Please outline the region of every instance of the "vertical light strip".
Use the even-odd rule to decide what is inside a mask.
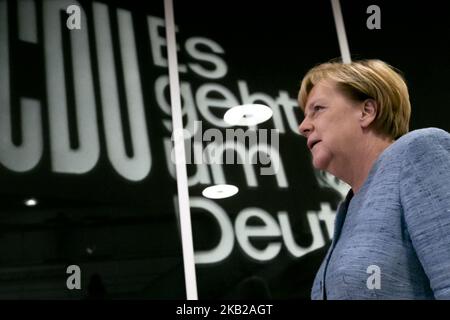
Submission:
[[[38,43],[37,36],[36,11],[35,2],[34,0],[18,0],[18,13],[19,19],[18,30],[19,38],[20,40],[32,43]]]
[[[194,255],[189,198],[185,153],[184,139],[183,135],[178,133],[183,132],[181,106],[180,87],[178,73],[178,67],[173,6],[173,0],[164,0],[164,4],[168,58],[168,62],[170,89],[173,132],[175,154],[177,185],[178,195],[179,217],[181,232],[182,245],[186,292],[187,300],[198,300]]]
[[[341,55],[343,63],[351,63],[351,58],[347,39],[345,29],[341,8],[339,0],[331,0],[334,18],[338,39]]]

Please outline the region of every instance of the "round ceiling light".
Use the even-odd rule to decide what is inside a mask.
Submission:
[[[224,184],[219,184],[221,185],[216,185],[208,187],[203,190],[202,195],[207,198],[214,199],[220,199],[230,197],[236,194],[239,190],[236,186],[232,185]]]
[[[38,202],[37,201],[35,198],[28,198],[30,199],[26,199],[24,202],[24,203],[26,206],[31,207],[36,206]]]
[[[267,106],[260,104],[246,104],[233,107],[226,112],[224,116],[224,121],[228,124],[235,126],[252,126],[264,122],[272,117],[273,114],[272,109]]]

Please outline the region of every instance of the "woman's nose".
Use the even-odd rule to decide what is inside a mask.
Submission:
[[[299,129],[300,134],[306,137],[308,137],[308,136],[312,129],[312,125],[310,121],[305,117],[303,121],[300,124],[298,129]]]

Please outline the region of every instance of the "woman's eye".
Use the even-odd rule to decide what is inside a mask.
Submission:
[[[318,111],[324,108],[325,107],[319,106],[314,106],[313,110],[317,112]]]

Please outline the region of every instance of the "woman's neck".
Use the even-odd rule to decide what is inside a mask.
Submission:
[[[354,194],[358,193],[366,180],[374,164],[384,150],[394,142],[392,139],[388,139],[375,135],[371,135],[361,142],[359,146],[355,146],[355,151],[347,161],[343,170],[342,178],[341,179],[350,185]]]

